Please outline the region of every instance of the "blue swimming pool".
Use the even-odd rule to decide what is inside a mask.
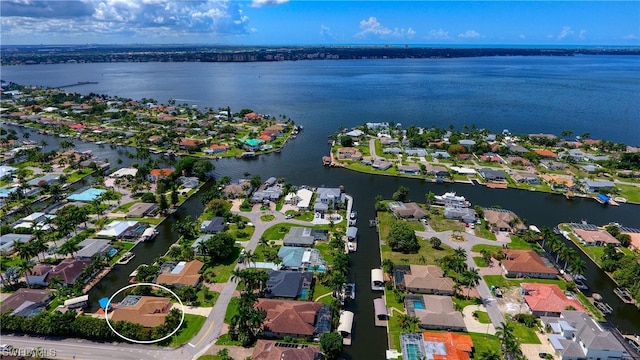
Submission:
[[[421,300],[413,300],[414,309],[419,310],[423,310],[425,309],[425,305],[423,301]]]
[[[307,300],[308,292],[309,294],[309,289],[304,288],[302,289],[301,290],[300,296],[301,300]]]
[[[109,257],[113,257],[118,251],[117,249],[111,249],[110,251],[109,249],[108,255]]]

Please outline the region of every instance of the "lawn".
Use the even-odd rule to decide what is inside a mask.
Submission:
[[[381,245],[383,259],[390,259],[395,264],[399,264],[403,265],[412,264],[428,265],[436,264],[436,260],[448,255],[453,254],[453,249],[443,244],[439,250],[433,249],[428,240],[420,240],[421,247],[417,254],[405,254],[398,252],[393,252],[388,245]]]
[[[640,203],[640,187],[631,185],[621,184],[616,184],[616,187],[620,189],[621,190],[620,195],[621,196],[627,199],[628,202],[639,203]]]
[[[236,314],[238,310],[238,306],[239,298],[235,297],[233,297],[229,302],[227,309],[225,314],[224,323],[229,324],[230,324],[232,317]]]
[[[141,201],[138,200],[138,201],[129,202],[119,206],[112,211],[115,212],[117,213],[120,212],[126,212],[134,205],[141,202]]]
[[[578,299],[583,306],[588,310],[592,317],[593,317],[597,320],[603,322],[607,320],[602,316],[602,314],[587,298],[582,292],[577,291],[575,294]]]
[[[197,298],[198,306],[203,307],[213,307],[215,304],[220,294],[217,292],[209,290],[207,287],[203,286],[197,293]]]
[[[527,344],[539,344],[541,343],[538,337],[537,337],[535,329],[526,327],[525,325],[517,322],[510,322],[514,329],[514,336],[518,339],[520,343]]]
[[[237,224],[233,223],[231,224],[230,224],[228,229],[226,232],[233,236],[237,241],[249,241],[255,231],[255,227],[253,226],[246,226],[242,229],[238,229]]]
[[[276,217],[272,214],[263,214],[265,215],[261,215],[260,218],[263,222],[269,222],[274,220],[275,218]]]
[[[484,278],[486,282],[488,287],[494,286],[503,288],[510,287],[518,286],[522,283],[534,283],[555,284],[559,286],[563,291],[566,291],[566,282],[561,280],[549,279],[534,279],[530,278],[524,279],[507,279],[500,275],[486,275],[482,278]]]
[[[445,219],[441,216],[432,216],[429,220],[429,224],[433,230],[437,232],[450,231],[448,230],[455,231],[453,230],[462,231],[466,230],[464,224],[458,221],[453,220]]]
[[[208,258],[204,259],[200,258],[200,260],[204,262],[206,267],[204,271],[205,275],[204,278],[208,281],[213,283],[214,282],[226,283],[229,279],[237,262],[240,252],[240,247],[234,247],[233,253],[223,263],[215,264],[211,264]]]
[[[501,355],[500,343],[497,337],[493,335],[478,333],[474,333],[472,332],[467,334],[471,337],[473,342],[475,355],[480,354],[486,351],[492,350]]]
[[[265,230],[263,234],[263,237],[268,240],[282,240],[287,233],[289,232],[290,228],[294,226],[299,226],[291,223],[281,223],[272,226]]]
[[[315,283],[314,287],[313,300],[314,300],[321,296],[332,292],[331,288],[320,283],[320,282],[316,280]],[[328,305],[332,302],[333,298],[332,296],[324,296],[318,301],[320,302]]]
[[[407,221],[397,220],[393,214],[389,212],[378,212],[377,215],[379,222],[380,235],[383,239],[387,237],[393,223],[397,221],[401,221],[408,225],[412,230],[417,231],[424,231],[424,227],[421,222],[417,221]]]
[[[215,344],[219,345],[240,346],[241,345],[240,341],[235,341],[231,340],[229,334],[225,334],[220,335]],[[215,356],[211,359],[217,359],[220,358],[214,355]]]
[[[483,311],[476,311],[473,313],[473,317],[479,322],[483,324],[487,324],[491,323],[491,320],[487,312]]]
[[[191,339],[199,332],[205,321],[206,317],[198,315],[189,314],[185,314],[185,318],[181,328],[176,335],[172,336],[170,346],[173,347],[177,347],[187,343]]]
[[[473,257],[474,262],[477,267],[487,267],[488,265],[488,263],[481,257]]]
[[[332,264],[335,257],[333,254],[333,251],[328,241],[319,241],[321,242],[317,242],[314,248],[318,250],[323,259],[328,263],[326,264]]]
[[[485,227],[486,220],[482,220],[482,224],[481,225],[477,225],[474,230],[475,235],[482,238],[490,240],[496,240],[496,237],[494,233]]]
[[[482,300],[478,298],[473,297],[469,299],[466,299],[466,297],[455,296],[451,298],[456,308],[459,309],[463,309],[468,306],[471,305],[478,305],[482,304]]]

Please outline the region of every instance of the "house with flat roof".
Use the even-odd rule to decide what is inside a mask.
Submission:
[[[166,262],[160,267],[160,272],[154,282],[157,284],[163,284],[175,286],[195,286],[201,281],[201,276],[200,271],[205,264],[198,260],[193,260],[188,262],[183,261],[177,262]]]
[[[294,299],[298,298],[302,298],[302,300],[308,300],[309,291],[313,280],[313,273],[306,271],[289,271],[269,270],[268,272],[269,278],[266,284],[265,298],[290,298]]]
[[[469,360],[474,350],[474,346],[473,341],[469,335],[450,332],[425,332],[421,333],[401,333],[400,338],[403,360],[429,359],[438,360]]]
[[[590,230],[578,228],[573,228],[573,232],[579,237],[581,243],[585,245],[594,246],[605,246],[609,244],[620,246],[620,241],[604,230],[596,229]]]
[[[19,242],[23,243],[30,241],[34,236],[30,234],[19,234],[11,233],[9,234],[4,234],[0,236],[0,253],[11,254],[13,250],[14,243]]]
[[[501,262],[501,266],[507,277],[526,278],[542,278],[553,279],[557,278],[558,271],[550,262],[542,258],[535,250],[517,250],[507,249],[502,251],[505,257]]]
[[[120,303],[114,304],[112,309],[108,312],[111,322],[120,321],[127,321],[133,323],[139,324],[145,327],[154,327],[162,325],[171,307],[171,302],[169,298],[161,297],[147,296],[127,295]]]
[[[549,341],[557,356],[562,360],[592,359],[611,360],[617,360],[623,358],[623,356],[628,355],[624,347],[614,335],[610,331],[606,330],[595,320],[585,313],[580,311],[575,311],[565,310],[561,312],[559,317],[541,317],[541,323],[545,328],[551,330],[548,335]]]
[[[0,313],[10,312],[10,315],[18,315],[28,317],[34,316],[45,310],[47,306],[55,296],[55,290],[45,289],[36,289],[20,288],[4,300],[0,306]]]
[[[257,341],[252,354],[251,359],[256,360],[321,360],[324,358],[318,346],[294,343],[289,343],[279,342],[272,340],[263,340],[261,339]]]
[[[225,222],[223,217],[215,217],[211,220],[209,220],[203,221],[200,227],[200,231],[204,233],[214,234],[217,233],[224,231]]]
[[[114,248],[111,244],[109,240],[88,238],[82,241],[78,244],[79,250],[75,254],[75,258],[81,258],[90,259],[93,255],[98,254],[107,254]]]
[[[472,208],[468,207],[450,206],[445,206],[444,213],[444,217],[447,219],[460,220],[466,223],[474,223],[476,220],[476,211]]]
[[[437,330],[460,331],[466,331],[466,327],[461,312],[456,311],[451,296],[429,295],[407,295],[404,300],[405,306],[408,315],[417,317],[420,321],[419,328]]]
[[[573,297],[569,298],[564,293],[557,285],[553,284],[531,283],[521,283],[520,287],[521,293],[527,306],[536,317],[547,316],[559,317],[560,313],[570,307],[576,310],[584,312],[586,311],[579,301]]]
[[[147,203],[143,202],[141,203],[137,203],[130,207],[128,213],[127,211],[126,217],[131,218],[137,218],[144,217],[150,214],[150,213],[157,208],[157,204],[153,203]]]
[[[488,181],[505,181],[506,179],[506,173],[502,170],[497,170],[489,168],[482,168],[478,170],[478,172],[482,177],[483,178]]]
[[[502,231],[503,232],[515,233],[519,231],[526,230],[527,228],[519,219],[517,215],[511,211],[502,209],[486,208],[483,211],[485,220],[489,223],[492,228],[494,232]]]
[[[305,337],[311,339],[318,337],[324,333],[331,331],[331,325],[332,313],[329,306],[318,302],[287,300],[280,300],[259,298],[255,304],[255,308],[261,311],[266,315],[262,325],[262,329],[265,336],[280,338],[287,336],[300,337]]]
[[[390,202],[388,205],[393,214],[398,218],[407,218],[420,219],[425,217],[426,215],[425,211],[417,204],[414,202],[408,203],[394,202]]]
[[[395,276],[396,286],[407,289],[409,292],[414,293],[440,295],[454,295],[454,282],[451,278],[447,278],[441,268],[435,265],[409,265],[409,269],[398,269],[398,271],[394,271]]]

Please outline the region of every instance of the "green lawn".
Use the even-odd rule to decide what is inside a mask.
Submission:
[[[274,220],[275,218],[276,217],[272,214],[263,214],[265,215],[261,215],[260,218],[263,222],[269,222]]]
[[[172,336],[170,346],[173,347],[177,347],[187,343],[191,339],[199,332],[205,321],[206,317],[198,315],[189,314],[185,314],[185,318],[181,328],[176,335]]]
[[[481,257],[473,257],[474,262],[477,267],[487,267],[488,265],[488,263]]]
[[[291,223],[281,223],[272,226],[265,230],[263,234],[263,237],[268,240],[282,240],[287,233],[289,232],[290,228],[294,226],[299,226]]]
[[[436,264],[436,260],[448,255],[453,254],[453,249],[443,244],[439,250],[433,249],[427,240],[420,240],[421,247],[417,254],[405,254],[398,252],[393,252],[388,245],[381,245],[382,255],[382,259],[390,259],[393,263],[402,265],[413,264],[427,265],[432,264]]]
[[[238,310],[238,306],[239,298],[235,297],[233,297],[229,302],[227,309],[225,314],[224,323],[229,324],[230,324],[232,317],[236,314]]]
[[[481,353],[487,351],[492,350],[501,355],[500,344],[498,338],[494,335],[470,332],[468,334],[471,338],[473,342],[474,352],[476,356]]]
[[[518,286],[522,283],[534,283],[555,284],[559,286],[563,291],[566,291],[566,282],[561,280],[549,279],[534,279],[530,278],[524,279],[507,279],[500,275],[486,275],[482,278],[484,278],[486,282],[489,287],[493,286],[505,288],[510,287]]]
[[[240,341],[235,341],[231,340],[229,334],[221,334],[215,344],[219,345],[240,346],[241,345]],[[211,359],[217,359],[220,358],[214,355],[215,356]]]
[[[476,236],[490,240],[496,240],[496,237],[494,233],[490,230],[485,227],[486,220],[482,220],[482,224],[480,225],[476,225],[475,230],[474,228],[474,233]]]
[[[207,281],[212,282],[217,282],[226,283],[229,279],[237,262],[240,252],[240,248],[235,246],[232,255],[222,263],[216,264],[211,264],[208,258],[204,259],[201,257],[199,259],[205,263],[204,277]]]
[[[314,300],[321,296],[332,292],[331,288],[321,284],[321,283],[316,280],[315,283],[314,287],[313,300]],[[332,296],[325,296],[320,299],[319,302],[329,305],[332,302],[333,298]]]
[[[314,248],[318,250],[323,259],[328,263],[326,264],[332,264],[335,257],[333,254],[333,251],[328,241],[319,241],[321,242],[317,242]]]
[[[478,305],[482,304],[482,300],[478,298],[474,298],[466,299],[466,297],[455,296],[451,298],[453,299],[452,300],[457,309],[463,309],[466,307],[470,305]]]
[[[215,304],[220,294],[217,292],[209,290],[207,287],[204,286],[198,291],[197,296],[198,306],[203,307],[213,307]]]
[[[640,187],[631,185],[623,184],[616,184],[616,187],[620,189],[621,190],[620,195],[628,200],[628,202],[639,203],[640,203]],[[630,180],[626,180],[624,181],[628,181]]]
[[[576,292],[575,294],[578,299],[583,306],[588,310],[592,317],[593,317],[597,320],[603,322],[607,320],[602,316],[602,314],[588,299],[582,292]]]
[[[438,216],[432,216],[429,220],[429,225],[437,232],[450,231],[448,230],[455,231],[453,230],[461,231],[465,231],[465,225],[458,221],[447,219],[442,218],[444,217]]]
[[[473,313],[473,317],[479,322],[483,324],[487,324],[491,323],[491,320],[487,312],[483,311],[476,311]]]
[[[230,234],[238,241],[249,241],[255,231],[255,227],[253,226],[246,226],[242,229],[238,229],[237,224],[233,223],[231,224],[230,224],[228,229],[226,232]]]
[[[535,329],[526,327],[525,325],[517,322],[510,322],[514,329],[514,336],[518,339],[520,343],[527,344],[540,344],[540,341],[536,334]]]
[[[140,200],[136,201],[130,202],[119,206],[112,211],[114,212],[126,212],[134,205],[141,202]]]

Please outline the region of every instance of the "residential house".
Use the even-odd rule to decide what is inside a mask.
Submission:
[[[525,172],[519,172],[514,174],[513,174],[512,178],[517,182],[520,183],[524,183],[532,185],[535,185],[540,184],[540,180],[538,176],[536,174]]]
[[[10,177],[18,171],[18,169],[14,167],[4,165],[0,165],[0,179],[2,179]]]
[[[460,220],[468,224],[476,222],[476,211],[472,208],[467,207],[451,206],[445,206],[444,213],[444,217],[447,219]]]
[[[543,158],[549,158],[554,159],[558,156],[555,153],[549,150],[545,149],[535,149],[534,152],[538,155]]]
[[[9,234],[4,234],[0,236],[0,253],[8,254],[13,253],[14,247],[14,243],[19,242],[24,243],[30,241],[34,236],[30,234],[19,234],[11,233]]]
[[[501,170],[497,170],[489,168],[482,168],[478,170],[478,172],[482,177],[483,178],[488,181],[506,181],[506,174],[505,172]]]
[[[6,298],[0,306],[0,313],[8,312],[11,315],[17,315],[27,317],[34,316],[43,311],[45,311],[47,306],[55,296],[55,290],[45,289],[36,289],[20,288]]]
[[[285,203],[290,204],[296,205],[299,210],[304,211],[308,210],[311,200],[313,196],[313,192],[311,190],[302,188],[304,189],[300,189],[295,193],[290,193],[285,196]]]
[[[135,168],[120,168],[109,175],[109,177],[114,178],[130,177],[132,178],[136,176],[139,169]]]
[[[383,151],[384,154],[392,154],[397,155],[402,153],[402,149],[401,149],[397,147],[391,147],[387,148],[384,148]]]
[[[127,321],[132,323],[139,324],[145,327],[155,327],[163,324],[168,313],[172,306],[169,298],[162,297],[146,296],[128,295],[119,304],[114,304],[113,309],[108,312],[110,316],[110,321]]]
[[[447,159],[451,158],[451,155],[446,151],[440,150],[432,152],[432,157],[434,158],[438,158]]]
[[[549,160],[541,160],[540,163],[541,166],[551,171],[565,170],[567,167],[567,165],[563,163],[557,161]]]
[[[281,265],[281,269],[292,270],[321,270],[326,269],[326,263],[322,258],[318,250],[309,248],[286,246],[281,246],[278,251],[278,257],[282,260]]]
[[[428,163],[425,168],[426,174],[428,175],[432,175],[436,177],[445,177],[449,176],[449,173],[446,167],[440,166],[435,166],[430,163]]]
[[[163,137],[159,135],[152,135],[146,140],[149,142],[153,144],[158,144],[162,143],[162,141]]]
[[[314,233],[314,230],[310,228],[296,227],[291,227],[289,231],[285,236],[283,240],[283,245],[288,246],[308,247],[312,247],[317,239]],[[324,237],[326,239],[326,233]]]
[[[522,146],[513,144],[509,147],[509,151],[513,153],[528,153],[529,151],[528,149]]]
[[[351,137],[360,137],[360,136],[364,135],[364,133],[363,131],[358,129],[355,129],[345,133],[344,135]]]
[[[40,177],[38,177],[27,182],[28,187],[47,187],[52,185],[58,182],[60,178],[60,176],[55,174],[47,174]]]
[[[542,278],[553,279],[557,278],[558,271],[550,262],[546,261],[534,250],[516,250],[508,249],[502,251],[505,257],[500,264],[507,277],[524,278]]]
[[[224,231],[225,222],[223,217],[215,217],[211,220],[209,220],[203,221],[200,227],[200,231],[204,233],[214,234],[217,233]]]
[[[583,245],[596,246],[605,246],[611,244],[615,246],[620,246],[620,241],[604,230],[597,229],[588,229],[573,227],[572,229],[575,234],[579,237],[580,241]]]
[[[467,360],[471,359],[474,345],[472,340],[469,335],[450,332],[423,332],[422,334],[416,333],[401,333],[400,340],[402,349],[409,349],[410,344],[412,351],[402,351],[402,360],[428,359],[441,360]]]
[[[271,340],[265,340],[259,339],[256,343],[250,359],[257,360],[320,360],[324,358],[319,347],[315,346],[295,343],[284,343]]]
[[[265,297],[270,298],[290,298],[294,299],[298,298],[302,298],[302,300],[308,300],[309,292],[313,279],[313,273],[306,271],[289,271],[269,270],[268,272],[269,278],[266,284],[266,288]]]
[[[226,198],[237,198],[246,196],[253,190],[250,184],[250,181],[246,179],[240,179],[237,183],[233,183],[225,186],[223,192]]]
[[[357,148],[349,147],[342,147],[344,148],[339,148],[337,151],[337,155],[338,159],[345,160],[359,161],[362,160],[362,153]]]
[[[157,204],[153,203],[147,203],[143,202],[141,203],[137,203],[130,207],[125,217],[132,218],[138,218],[147,216],[157,208]]]
[[[179,149],[181,150],[185,150],[187,151],[200,148],[204,143],[202,140],[196,139],[186,138],[182,138],[179,143]]]
[[[81,259],[91,259],[94,255],[98,254],[102,254],[108,256],[111,251],[115,249],[111,244],[109,240],[88,238],[82,241],[78,244],[79,250],[75,253],[75,257]]]
[[[279,187],[274,187],[255,191],[252,195],[251,202],[254,203],[267,203],[271,201],[277,202],[282,195],[282,189]]]
[[[600,171],[601,167],[599,165],[595,164],[584,164],[586,165],[582,165],[581,168],[582,170],[588,173],[594,173]]]
[[[228,144],[213,144],[203,151],[208,154],[214,154],[223,153],[229,150],[230,148]]]
[[[549,341],[557,356],[562,360],[598,359],[603,360],[616,360],[624,358],[627,353],[624,347],[616,337],[609,331],[604,329],[602,325],[585,313],[580,311],[575,311],[565,310],[561,312],[559,317],[542,317],[541,320],[543,326],[551,331],[548,335]]]
[[[156,182],[161,179],[163,179],[167,177],[173,173],[174,171],[173,169],[165,168],[163,169],[152,169],[148,175],[147,177],[148,181],[152,182]]]
[[[464,139],[459,141],[459,144],[467,148],[467,149],[471,148],[476,145],[476,142],[474,140],[468,139]]]
[[[328,188],[320,187],[316,189],[317,196],[314,206],[314,211],[323,213],[331,209],[336,209],[338,204],[344,203],[344,194],[340,188]]]
[[[548,174],[544,174],[539,177],[553,189],[551,190],[559,191],[572,190],[577,188],[574,182],[572,177],[563,175]]]
[[[75,281],[79,278],[85,268],[89,266],[93,261],[89,259],[71,259],[67,258],[57,265],[52,268],[48,273],[45,280],[48,284],[52,278],[58,276],[62,280],[65,285],[73,285]]]
[[[483,212],[485,220],[489,223],[492,228],[494,232],[502,231],[503,232],[515,233],[519,231],[526,230],[527,228],[520,220],[514,212],[510,211],[501,209],[485,208]]]
[[[397,165],[398,171],[398,172],[402,174],[413,175],[420,175],[421,170],[418,164],[414,163],[409,163],[411,164],[403,165],[401,164]]]
[[[311,339],[320,337],[322,334],[331,331],[331,310],[329,306],[318,302],[268,299],[261,298],[255,303],[255,308],[261,311],[266,315],[262,325],[264,336],[282,338],[286,336],[299,337],[303,337]]]
[[[437,330],[460,331],[466,331],[466,327],[461,312],[455,310],[454,304],[450,296],[430,295],[406,295],[404,302],[408,315],[417,317],[420,321],[419,328]]]
[[[104,229],[95,234],[97,237],[106,238],[113,238],[117,239],[124,238],[134,238],[140,235],[141,231],[135,231],[141,227],[140,222],[134,221],[121,221],[117,220],[113,221],[104,227]]]
[[[484,161],[485,162],[494,162],[501,163],[503,162],[501,157],[498,155],[494,153],[489,153],[491,152],[487,153],[486,153],[480,156],[480,160]]]
[[[559,156],[561,158],[567,158],[569,157],[573,158],[576,162],[580,162],[586,160],[586,154],[579,149],[570,149],[570,150],[560,153]]]
[[[531,166],[531,162],[528,160],[520,156],[508,156],[506,159],[507,162],[514,165],[525,166]]]
[[[384,158],[375,158],[372,164],[372,168],[384,171],[388,169],[392,166],[392,162]]]
[[[586,192],[596,192],[607,191],[611,189],[615,189],[616,185],[612,181],[606,180],[597,180],[583,179],[581,181],[583,190]]]
[[[446,277],[441,268],[435,265],[409,265],[409,269],[398,269],[397,271],[394,269],[396,285],[398,287],[403,288],[412,293],[440,295],[454,295],[454,281],[450,278]],[[397,284],[399,280],[401,283]]]
[[[560,316],[561,312],[571,308],[578,311],[587,312],[581,304],[575,297],[568,298],[564,293],[557,285],[553,284],[531,283],[521,283],[520,287],[521,293],[527,306],[535,316],[539,317],[544,316],[551,316],[556,317]]]
[[[427,152],[426,149],[422,148],[406,148],[404,151],[407,156],[425,157],[427,156]]]
[[[190,286],[194,287],[197,286],[201,279],[200,271],[205,264],[198,260],[193,260],[188,262],[183,261],[177,262],[167,262],[163,263],[160,269],[160,272],[154,282],[157,284],[163,284],[173,286]]]
[[[391,202],[388,206],[394,215],[398,218],[407,218],[420,219],[425,217],[426,215],[425,211],[417,204],[415,202],[409,203]]]
[[[396,145],[399,144],[399,140],[394,138],[388,137],[384,136],[386,137],[382,137],[378,140],[380,140],[381,145],[386,146]]]
[[[266,141],[259,139],[244,139],[246,140],[242,140],[243,146],[245,150],[252,151],[256,151],[260,149],[260,146]]]

